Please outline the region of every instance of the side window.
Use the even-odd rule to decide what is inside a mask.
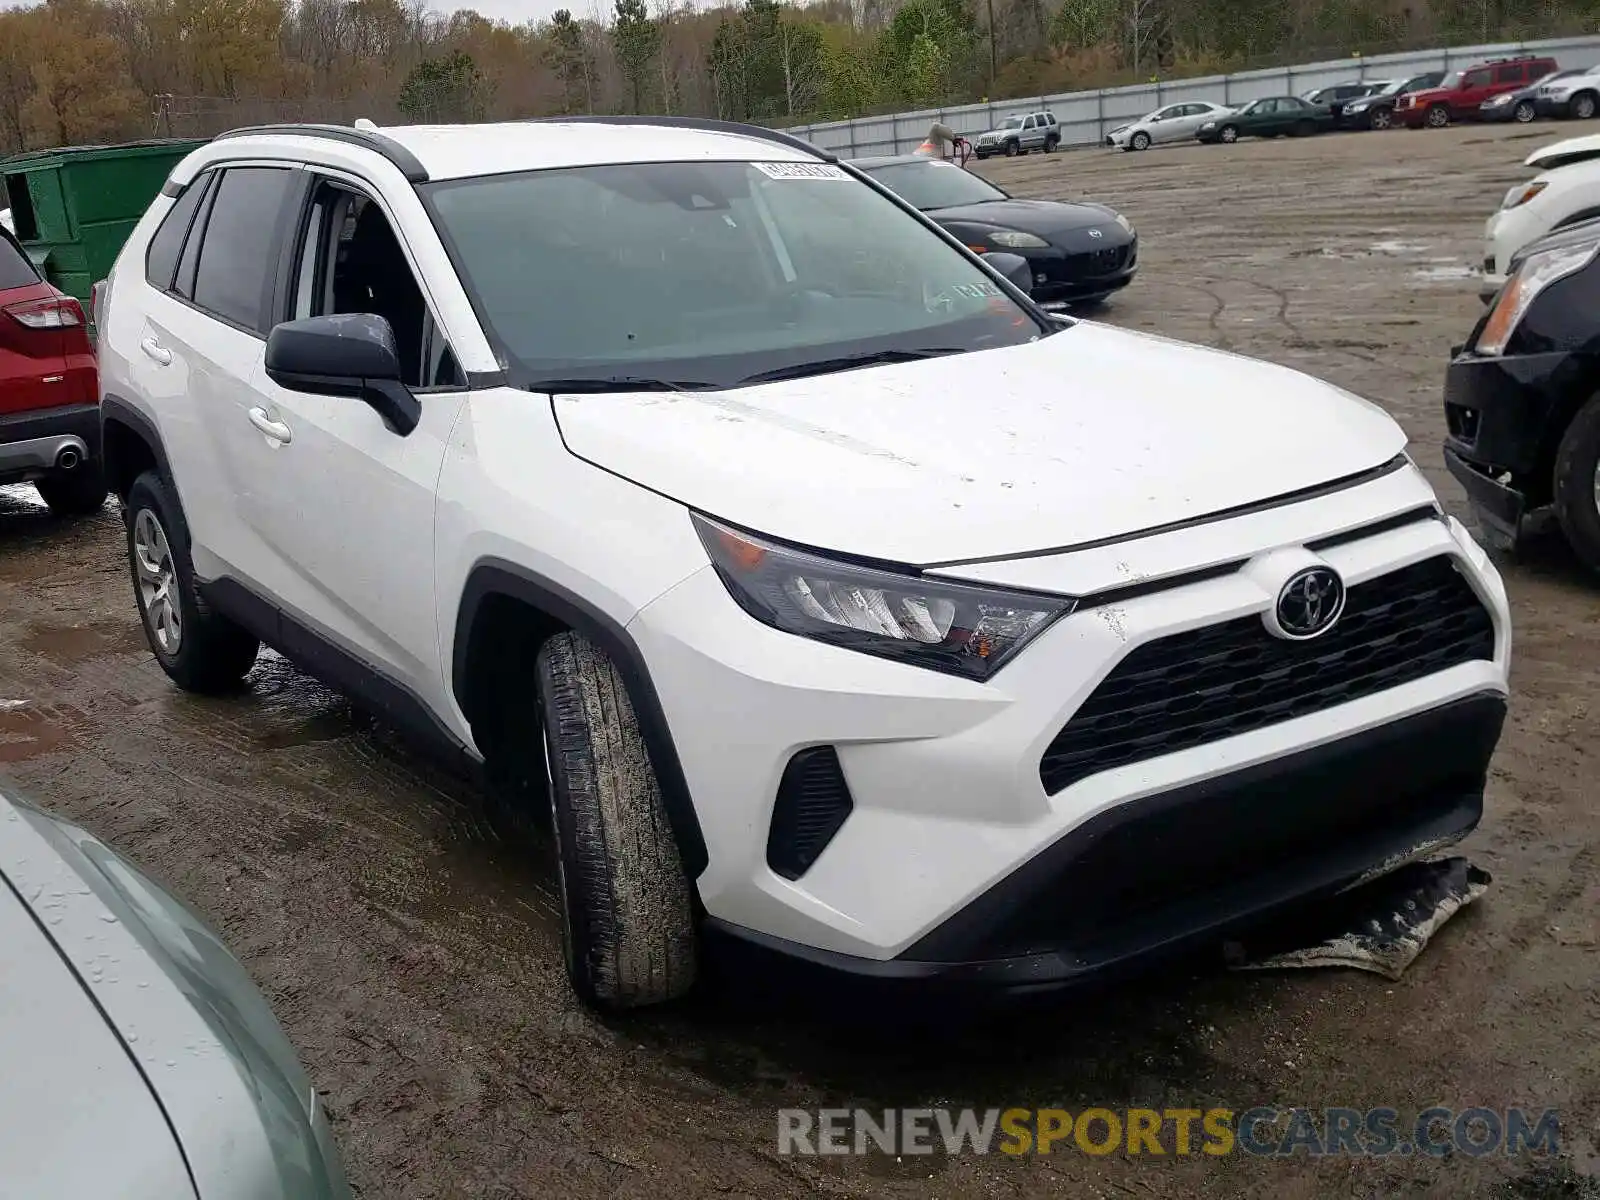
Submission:
[[[1499,84],[1518,84],[1526,82],[1525,68],[1519,64],[1514,65],[1504,65],[1496,68],[1494,74],[1494,83]]]
[[[216,193],[216,174],[212,173],[208,179],[198,210],[190,226],[189,234],[184,244],[171,290],[186,299],[192,299],[200,249]]]
[[[401,362],[403,382],[415,389],[465,387],[466,380],[442,332],[432,315],[402,247],[381,207],[367,196],[338,184],[324,181],[314,193],[296,271],[291,319],[343,313],[370,313],[384,317],[392,329]]]
[[[194,304],[243,329],[262,332],[269,288],[276,274],[278,237],[285,202],[296,172],[284,167],[244,167],[225,170],[219,182],[204,231],[193,293]]]
[[[184,189],[170,209],[148,244],[146,255],[146,276],[148,284],[162,291],[169,291],[172,286],[179,257],[195,215],[212,180],[213,172],[205,172],[197,177]]]
[[[1491,78],[1489,70],[1485,69],[1470,71],[1463,78],[1463,88],[1475,88],[1488,86]]]
[[[1036,117],[1030,116],[1025,119],[1023,126],[1023,130],[1030,130],[1036,127]]]

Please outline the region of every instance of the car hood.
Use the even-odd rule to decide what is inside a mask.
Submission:
[[[70,955],[80,983],[121,1043],[123,1061],[136,1064],[165,1115],[164,1128],[181,1143],[189,1174],[204,1200],[347,1200],[350,1194],[319,1103],[277,1021],[241,965],[196,914],[89,833],[40,810],[14,802],[0,792],[0,873],[65,956]],[[67,1195],[145,1196],[119,1187],[56,1193]]]
[[[557,395],[553,406],[565,442],[572,454],[704,512],[797,543],[909,564],[951,563],[1114,539],[1317,486],[1383,465],[1404,450],[1405,434],[1382,410],[1307,375],[1256,360],[1086,321],[1025,345],[724,391]]]
[[[1524,161],[1525,165],[1542,169],[1552,169],[1600,157],[1600,134],[1591,134],[1561,140],[1534,151]]]
[[[927,215],[936,221],[977,224],[1019,230],[1045,237],[1101,226],[1115,226],[1114,211],[1098,204],[1019,199],[1008,199],[928,210]]]
[[[0,1089],[0,1163],[5,1163],[4,1193],[19,1196],[123,1197],[127,1200],[176,1200],[195,1196],[180,1152],[155,1098],[118,1035],[102,1016],[68,961],[6,879],[0,877],[0,1030],[0,1068],[8,1085]],[[0,838],[8,834],[11,821],[0,815]]]

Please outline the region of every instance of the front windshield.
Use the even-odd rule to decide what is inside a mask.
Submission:
[[[1451,89],[1459,86],[1463,78],[1464,72],[1458,70],[1447,73],[1437,86],[1443,89]]]
[[[961,252],[883,195],[832,163],[707,161],[588,166],[443,181],[420,188],[482,322],[517,383],[535,388],[542,381],[623,377],[725,388],[770,371],[859,355],[974,350],[1023,343],[1049,332]]]
[[[1005,120],[1001,128],[1006,129],[1021,129],[1023,122],[1023,118],[1017,117],[1012,117]]]
[[[931,160],[911,163],[894,163],[868,169],[872,176],[914,206],[924,211],[964,205],[985,203],[1007,199],[1006,194],[992,184],[952,163]]]

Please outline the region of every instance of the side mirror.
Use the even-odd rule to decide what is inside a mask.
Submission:
[[[1031,267],[1026,259],[1019,255],[1006,252],[989,252],[981,256],[989,265],[1026,294],[1031,294],[1033,283],[1033,275]]]
[[[305,393],[356,398],[370,405],[393,431],[402,436],[410,435],[420,421],[421,404],[401,381],[401,368],[393,330],[386,319],[374,314],[336,314],[281,323],[273,328],[266,343],[265,367],[268,377],[284,388]]]

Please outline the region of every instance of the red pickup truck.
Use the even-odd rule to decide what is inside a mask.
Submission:
[[[1480,104],[1494,96],[1525,87],[1559,68],[1553,57],[1529,56],[1491,60],[1463,70],[1449,72],[1437,87],[1403,95],[1395,105],[1394,120],[1412,129],[1424,127],[1443,128],[1455,120],[1477,119]]]

